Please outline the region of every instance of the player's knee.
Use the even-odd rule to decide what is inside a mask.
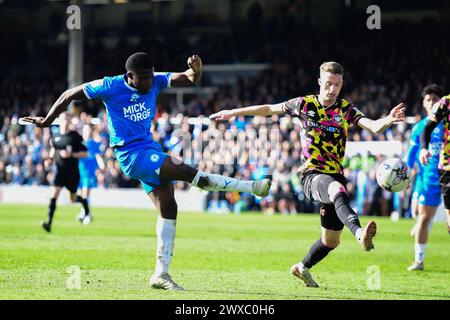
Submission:
[[[337,181],[332,181],[334,182],[331,182],[328,188],[328,192],[329,198],[333,202],[336,196],[336,195],[342,192],[347,193],[345,186],[341,184],[341,183]]]
[[[73,203],[77,202],[77,194],[75,193],[72,194],[71,192],[70,197],[70,201]]]
[[[428,225],[431,221],[432,220],[432,216],[428,214],[426,214],[422,212],[420,215],[420,220],[419,220],[421,225],[428,226]]]
[[[340,243],[340,240],[339,239],[335,239],[333,240],[326,240],[324,241],[322,240],[323,245],[329,248],[333,249],[337,248]]]
[[[334,249],[335,248],[339,246],[340,242],[340,237],[334,236],[329,236],[325,235],[324,237],[323,235],[321,240],[323,245],[327,246],[326,247]]]
[[[196,169],[185,164],[181,162],[180,163],[173,158],[168,156],[165,160],[163,165],[161,168],[160,178],[162,182],[167,182],[177,180],[185,181],[190,183],[194,178],[196,174]]]
[[[161,203],[160,209],[162,217],[168,219],[176,219],[177,217],[178,207],[176,202],[175,200],[169,202]]]
[[[172,216],[170,217],[175,218],[178,211],[178,206],[175,198],[173,194],[169,191],[167,193],[161,194],[159,196],[159,204],[161,212],[163,216],[163,217],[168,218],[168,216]]]
[[[58,187],[56,187],[53,192],[52,198],[56,198],[56,200],[59,196],[61,189]]]

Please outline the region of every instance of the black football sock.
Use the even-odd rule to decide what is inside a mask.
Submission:
[[[311,247],[307,255],[301,261],[304,267],[309,268],[310,268],[326,257],[330,251],[331,251],[335,248],[330,248],[326,246],[322,243],[321,239],[320,239],[314,243]]]
[[[47,222],[50,226],[52,223],[52,222],[55,210],[56,210],[56,198],[51,198],[50,201],[48,213],[48,222]]]
[[[89,215],[90,212],[89,207],[87,200],[78,195],[77,196],[77,202],[81,203],[85,211],[85,215]]]
[[[334,202],[335,210],[338,216],[342,223],[348,227],[355,236],[355,234],[357,229],[361,228],[358,216],[349,205],[349,198],[347,193],[343,192],[339,192],[335,197]]]

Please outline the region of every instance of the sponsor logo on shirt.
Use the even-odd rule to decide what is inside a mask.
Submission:
[[[307,126],[310,127],[317,128],[323,131],[327,131],[333,133],[339,134],[342,132],[341,128],[336,127],[328,126],[312,121],[307,121]]]
[[[150,109],[145,108],[145,102],[141,102],[143,103],[137,103],[123,108],[124,116],[124,118],[128,119],[135,122],[145,120],[150,117],[151,113]]]

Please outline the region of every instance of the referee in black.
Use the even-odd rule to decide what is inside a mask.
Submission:
[[[88,204],[86,200],[77,194],[80,177],[78,163],[78,159],[88,156],[87,148],[83,145],[83,140],[80,134],[76,132],[71,124],[72,117],[67,113],[63,113],[60,117],[60,134],[56,136],[52,137],[53,148],[50,152],[50,157],[54,157],[54,161],[56,166],[56,172],[53,183],[54,187],[50,201],[48,215],[48,221],[42,223],[42,227],[48,232],[50,232],[53,219],[56,208],[56,203],[63,186],[70,192],[70,199],[73,203],[78,202],[82,204],[87,216],[90,213]]]

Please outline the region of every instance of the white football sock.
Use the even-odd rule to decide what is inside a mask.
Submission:
[[[361,228],[357,229],[355,233],[355,238],[358,239],[356,240],[360,242],[362,238],[363,234],[364,228]]]
[[[309,268],[305,267],[302,262],[299,262],[297,265],[300,272],[302,272],[306,270],[309,270]]]
[[[415,243],[415,261],[420,263],[424,262],[425,254],[426,244]]]
[[[159,216],[157,221],[156,228],[157,244],[156,257],[156,261],[155,274],[159,275],[163,273],[168,273],[169,264],[170,264],[173,253],[174,242],[176,231],[176,219],[166,219]]]
[[[237,179],[215,174],[211,174],[200,171],[198,171],[191,184],[201,189],[209,191],[229,191],[248,192],[253,193],[253,185],[254,181],[241,181]]]

